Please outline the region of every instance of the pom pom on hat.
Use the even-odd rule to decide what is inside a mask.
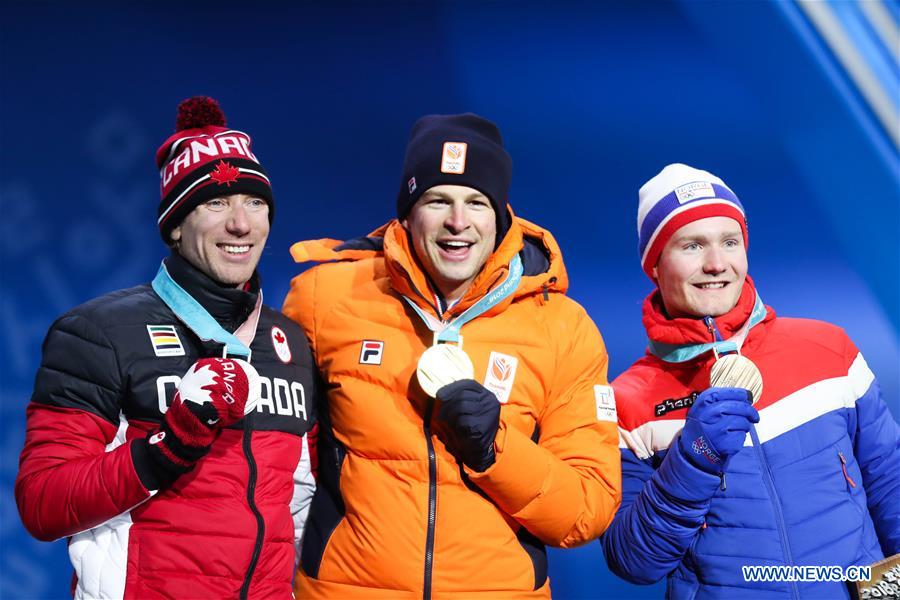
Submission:
[[[689,223],[708,217],[721,216],[732,218],[740,224],[746,247],[748,243],[748,235],[744,208],[737,196],[722,180],[711,173],[678,163],[667,166],[640,188],[637,224],[641,265],[646,274],[653,280],[653,270],[665,245],[676,231]]]
[[[212,126],[225,127],[227,122],[224,113],[216,100],[205,96],[195,96],[181,102],[177,108],[176,131]]]

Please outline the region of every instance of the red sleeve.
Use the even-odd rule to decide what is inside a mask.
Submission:
[[[132,508],[147,498],[150,494],[142,485],[134,468],[130,452],[130,441],[106,452],[106,446],[114,440],[117,430],[110,422],[92,413],[77,409],[40,404],[32,402],[26,410],[26,437],[15,486],[15,495],[20,516],[27,530],[39,540],[48,541],[69,536],[96,526]]]

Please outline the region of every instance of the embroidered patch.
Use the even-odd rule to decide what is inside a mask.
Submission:
[[[232,183],[236,183],[240,174],[240,171],[229,163],[221,159],[217,164],[215,170],[210,173],[210,179],[211,179],[220,185],[225,185],[229,188]]]
[[[693,441],[691,445],[692,451],[696,454],[704,457],[712,463],[717,464],[721,461],[721,457],[712,448],[707,441],[704,436],[701,435]]]
[[[680,205],[696,199],[704,198],[715,197],[715,192],[711,184],[707,182],[693,182],[681,186],[675,189],[675,193]]]
[[[174,325],[147,325],[148,332],[156,357],[177,356],[184,356],[185,352],[177,332]]]
[[[507,403],[513,386],[518,362],[518,358],[511,356],[496,352],[491,352],[484,381],[484,386],[495,394],[501,404]]]
[[[466,165],[467,143],[461,142],[445,142],[443,148],[441,166],[441,172],[452,174],[464,174]]]
[[[606,385],[594,385],[594,391],[596,407],[597,421],[603,421],[617,423],[617,414],[613,387]]]
[[[655,416],[659,417],[676,410],[684,408],[691,408],[699,393],[700,392],[694,391],[685,397],[676,399],[667,399],[654,406],[654,412]]]
[[[408,181],[408,189],[410,194],[414,193],[417,188],[416,180],[415,177],[411,177]]]
[[[292,356],[286,336],[282,329],[274,325],[271,330],[271,338],[273,345],[273,347],[278,357],[282,362],[288,364],[291,360]]]
[[[382,364],[382,359],[384,347],[384,342],[372,340],[362,340],[361,349],[359,359],[359,364],[378,365]]]

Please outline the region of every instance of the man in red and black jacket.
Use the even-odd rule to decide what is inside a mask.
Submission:
[[[61,316],[52,326],[43,345],[43,355],[27,417],[27,433],[14,492],[25,528],[41,541],[66,538],[75,573],[74,594],[77,598],[214,597],[290,597],[296,556],[314,484],[311,473],[309,432],[314,422],[314,381],[309,345],[299,326],[263,304],[256,267],[270,229],[274,204],[268,177],[250,147],[250,136],[227,127],[216,101],[198,96],[180,104],[176,132],[157,151],[162,194],[158,222],[163,239],[172,249],[153,282],[98,297]]]

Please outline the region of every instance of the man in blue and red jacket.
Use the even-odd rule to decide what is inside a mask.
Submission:
[[[667,597],[683,598],[751,596],[755,598],[845,597],[849,590],[842,581],[753,581],[745,566],[836,566],[869,565],[900,550],[900,431],[881,397],[879,385],[857,348],[840,328],[820,321],[780,318],[762,300],[748,274],[745,210],[735,194],[716,176],[681,164],[672,164],[640,188],[638,222],[642,268],[659,286],[645,301],[643,321],[649,337],[648,353],[614,381],[621,438],[624,501],[602,544],[610,570],[632,583],[649,584],[667,576]],[[762,373],[763,391],[756,401],[746,389],[710,386],[710,370],[718,355],[737,352],[753,361]]]

